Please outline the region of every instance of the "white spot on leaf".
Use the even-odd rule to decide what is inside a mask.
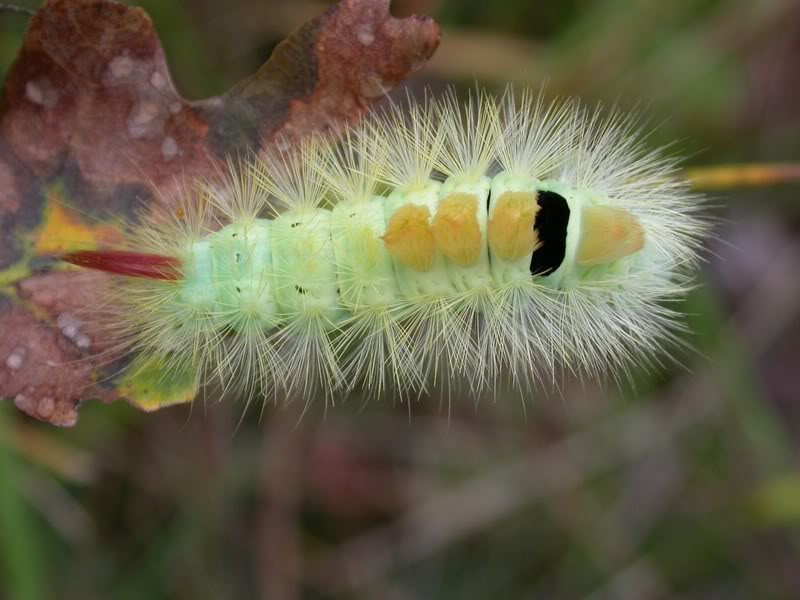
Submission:
[[[30,414],[33,408],[33,404],[30,399],[26,396],[22,394],[17,394],[14,399],[14,403],[17,408],[23,412]]]
[[[41,399],[38,404],[37,408],[37,412],[42,418],[46,418],[50,417],[53,413],[55,409],[55,402],[53,398],[49,396],[46,396]]]
[[[357,40],[364,46],[368,46],[372,44],[375,37],[372,28],[368,26],[363,26],[357,29],[356,36]]]
[[[35,80],[29,80],[25,86],[25,95],[28,101],[36,105],[45,107],[49,109],[54,107],[57,103],[60,95],[58,91],[54,88],[46,77],[42,77]]]
[[[44,95],[41,89],[38,84],[33,81],[28,81],[25,86],[26,98],[31,102],[37,105],[43,105],[44,101]]]
[[[164,159],[169,160],[175,157],[178,152],[178,148],[177,143],[173,137],[167,135],[164,139],[161,145],[161,153]]]
[[[91,339],[80,331],[81,322],[71,314],[67,313],[61,313],[57,319],[57,324],[62,334],[76,345],[79,349],[87,349],[91,344]]]
[[[162,111],[162,107],[160,103],[152,100],[141,101],[133,114],[129,117],[127,125],[128,133],[131,138],[136,139],[143,137],[151,131],[154,127],[154,123]]]
[[[24,364],[27,354],[27,349],[23,346],[16,346],[5,360],[5,366],[11,370],[19,370]]]
[[[133,70],[133,61],[129,56],[125,55],[114,57],[109,63],[109,69],[113,78],[118,79],[128,78]]]
[[[150,78],[150,83],[155,89],[161,90],[165,87],[166,83],[165,77],[158,71],[154,71]]]

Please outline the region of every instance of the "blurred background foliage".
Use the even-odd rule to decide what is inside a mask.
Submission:
[[[431,399],[405,406],[389,401],[363,406],[357,398],[325,411],[318,405],[297,424],[299,407],[250,411],[241,420],[242,404],[211,402],[144,415],[124,404],[83,406],[78,427],[63,431],[28,420],[7,402],[0,404],[0,598],[296,598],[481,599],[485,598],[690,599],[800,599],[800,471],[797,466],[800,425],[800,252],[798,187],[785,186],[714,194],[711,211],[718,222],[697,287],[685,303],[693,352],[672,352],[679,363],[633,374],[630,387],[567,384],[562,394],[473,404],[455,397],[449,407]],[[557,2],[458,0],[395,0],[394,15],[433,15],[444,28],[441,48],[411,88],[483,85],[499,91],[509,82],[538,86],[547,79],[549,95],[579,95],[588,101],[642,108],[654,127],[653,144],[678,140],[676,147],[694,165],[800,159],[800,4],[795,0],[568,0]],[[190,99],[216,94],[258,68],[281,38],[327,5],[303,0],[148,0],[142,3],[155,22],[179,88]],[[23,15],[0,12],[0,77],[12,62],[27,23]]]

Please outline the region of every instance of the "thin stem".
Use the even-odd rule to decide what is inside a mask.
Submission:
[[[750,187],[761,187],[793,183],[800,183],[800,163],[776,163],[774,164],[749,164],[700,167],[687,169],[683,174],[691,183],[696,190],[711,190]]]

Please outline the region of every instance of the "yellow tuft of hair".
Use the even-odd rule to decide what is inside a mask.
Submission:
[[[508,260],[518,260],[532,253],[539,245],[539,239],[534,227],[536,216],[539,210],[536,192],[519,192],[507,191],[501,195],[488,223],[488,239],[492,255]]]
[[[425,206],[409,204],[399,208],[388,221],[386,231],[382,238],[389,252],[396,261],[405,266],[416,271],[425,272],[431,269],[436,246],[434,237],[430,225],[430,210]]]
[[[470,266],[478,260],[482,246],[481,241],[481,231],[477,216],[478,200],[474,194],[454,193],[440,200],[431,227],[432,233],[438,248],[444,255],[459,266]]]
[[[644,246],[644,231],[637,218],[629,212],[623,209],[609,206],[584,207],[581,220],[582,232],[578,249],[577,262],[583,266],[589,266],[608,263],[631,255],[641,250]]]

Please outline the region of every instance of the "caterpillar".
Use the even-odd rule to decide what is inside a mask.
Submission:
[[[681,317],[670,304],[688,290],[706,225],[700,214],[701,201],[676,174],[678,159],[663,149],[649,149],[639,117],[587,107],[575,100],[545,101],[542,93],[508,91],[498,98],[480,90],[461,103],[455,93],[389,108],[336,135],[311,137],[288,151],[279,144],[245,160],[231,160],[215,179],[187,185],[178,205],[166,203],[131,227],[129,250],[83,250],[63,255],[65,262],[116,274],[111,300],[114,335],[143,361],[157,360],[166,375],[189,366],[250,398],[274,394],[337,397],[360,387],[370,396],[392,391],[406,397],[445,388],[478,398],[506,384],[526,393],[564,373],[585,377],[621,377],[633,366],[660,359],[664,346],[678,339]]]

